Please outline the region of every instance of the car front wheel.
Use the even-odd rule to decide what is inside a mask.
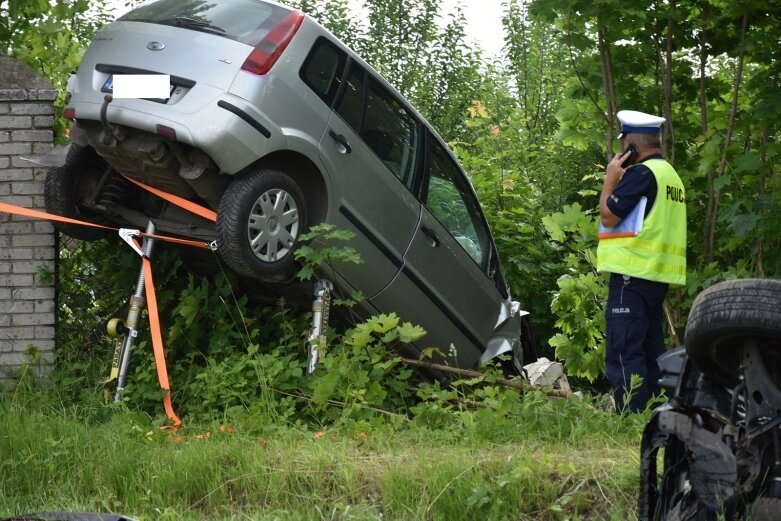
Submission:
[[[277,281],[288,281],[295,273],[294,251],[300,237],[307,228],[307,213],[303,192],[296,182],[284,173],[270,169],[258,169],[244,174],[233,181],[223,195],[220,201],[216,226],[220,254],[230,268],[242,275],[262,280]]]

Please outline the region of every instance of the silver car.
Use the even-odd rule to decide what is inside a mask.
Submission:
[[[535,355],[528,316],[513,302],[503,277],[491,234],[471,184],[446,144],[417,111],[369,65],[309,16],[285,6],[261,0],[159,0],[129,12],[96,34],[69,85],[65,117],[75,120],[66,164],[51,171],[46,183],[47,207],[54,213],[99,222],[143,227],[151,218],[160,232],[217,242],[219,255],[238,276],[279,286],[291,281],[297,269],[294,253],[300,237],[312,225],[324,222],[355,233],[352,243],[365,262],[340,265],[323,274],[348,293],[358,289],[364,295],[363,314],[394,311],[429,331],[417,349],[432,345],[458,353],[452,364],[467,368],[505,353],[512,353],[516,372]],[[171,89],[161,98],[113,98],[111,89],[119,75],[169,75]],[[136,186],[131,179],[215,210],[216,222],[197,216]],[[103,231],[60,223],[62,232],[83,239],[98,239]]]

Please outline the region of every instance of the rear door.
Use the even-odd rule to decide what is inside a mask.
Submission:
[[[421,204],[409,189],[420,163],[421,125],[412,113],[405,108],[383,85],[356,63],[352,63],[345,83],[320,144],[321,158],[332,178],[334,187],[334,208],[331,221],[339,228],[349,230],[357,234],[351,243],[359,252],[363,260],[361,264],[346,263],[335,266],[336,271],[369,299],[387,286],[401,268],[405,252],[417,227]]]
[[[503,312],[504,300],[492,279],[496,265],[490,233],[475,195],[469,182],[446,149],[433,135],[429,135],[428,159],[423,182],[423,199],[425,203],[421,209],[421,217],[411,244],[405,256],[403,271],[391,285],[371,301],[380,309],[386,309],[404,301],[402,312],[404,319],[421,325],[429,333],[420,342],[421,346],[437,346],[446,355],[457,353],[458,366],[473,367],[482,353]],[[456,363],[454,357],[448,362]]]

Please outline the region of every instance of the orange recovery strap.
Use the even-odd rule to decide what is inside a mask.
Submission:
[[[161,329],[152,272],[151,262],[149,258],[143,257],[145,287],[149,322],[156,368],[160,387],[167,392],[163,398],[164,409],[168,418],[173,422],[173,425],[164,428],[175,430],[180,429],[182,422],[174,411],[172,403],[170,387],[168,376]]]
[[[164,347],[150,259],[142,255],[147,306],[154,357],[160,387],[167,392],[163,398],[164,411],[173,424],[162,429],[177,430],[182,426],[182,422],[176,414],[173,408],[164,351]],[[57,215],[0,202],[0,213],[5,213],[46,220],[104,229],[119,232],[119,228],[111,227]],[[162,198],[211,221],[216,221],[216,213],[208,209],[181,198],[161,191],[129,178],[132,182]],[[211,249],[206,242],[146,233],[139,231],[137,235],[200,248]],[[138,242],[134,241],[139,248]]]
[[[14,215],[20,215],[33,218],[73,224],[119,232],[119,228],[107,226],[57,215],[0,202],[0,213],[6,213]],[[143,237],[150,237],[168,242],[201,248],[210,249],[209,244],[203,241],[185,239],[156,234],[149,234],[139,230],[139,235]]]
[[[173,204],[211,221],[216,222],[217,216],[216,212],[175,195],[163,191],[148,185],[122,174],[124,178],[145,190]]]

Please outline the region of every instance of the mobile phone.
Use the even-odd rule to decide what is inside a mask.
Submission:
[[[621,167],[626,168],[634,163],[639,155],[639,151],[637,147],[634,143],[630,143],[628,147],[622,152],[622,155],[629,151],[629,156],[622,162]]]

